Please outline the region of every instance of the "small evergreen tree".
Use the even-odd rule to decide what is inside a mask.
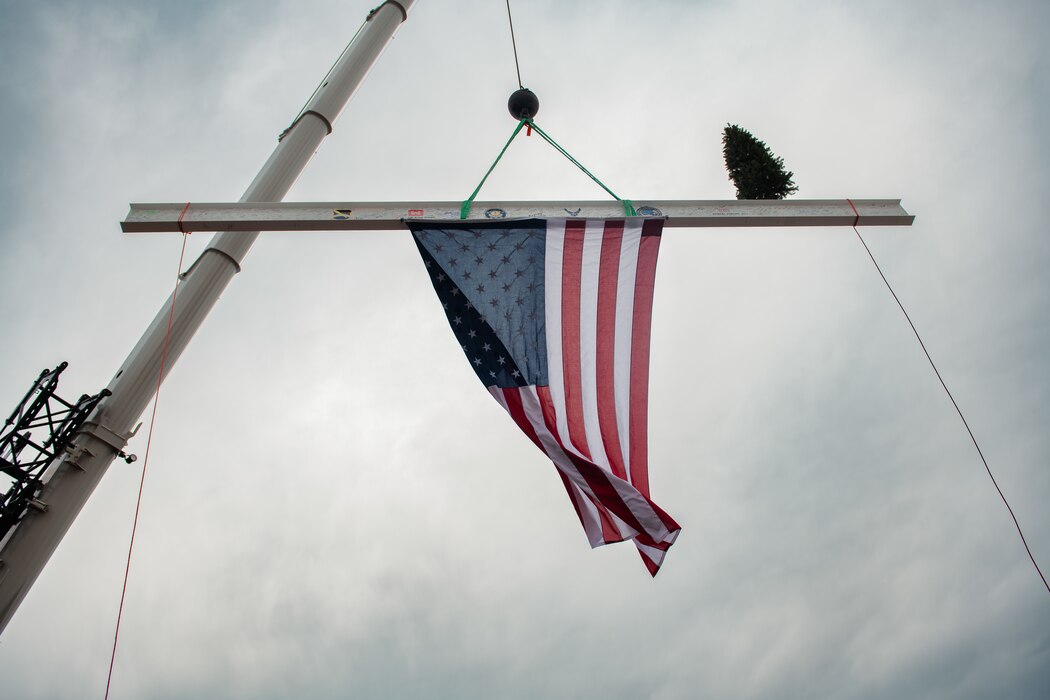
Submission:
[[[798,188],[792,180],[793,173],[784,170],[783,159],[772,154],[766,144],[756,138],[746,130],[736,125],[726,124],[723,135],[723,153],[729,177],[733,182],[737,191],[737,199],[782,199],[786,196],[797,192]]]

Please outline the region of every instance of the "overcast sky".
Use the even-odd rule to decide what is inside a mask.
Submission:
[[[554,470],[478,383],[454,341],[408,233],[264,234],[162,389],[111,698],[431,697],[436,698],[1045,698],[1050,688],[1050,599],[951,404],[851,228],[670,230],[664,235],[655,295],[649,408],[652,497],[684,527],[659,576],[651,580],[630,544],[591,550]],[[1043,2],[819,2],[544,0],[513,5],[523,80],[542,100],[538,123],[622,197],[732,199],[721,159],[720,131],[728,121],[752,130],[793,169],[801,198],[899,198],[917,218],[913,228],[861,229],[960,403],[1044,570],[1050,569],[1050,295],[1047,227],[1050,11]],[[0,410],[10,411],[42,368],[70,361],[60,388],[71,398],[103,388],[169,294],[179,261],[178,235],[121,235],[128,202],[236,201],[372,5],[358,0],[1,1],[0,6],[0,328]],[[514,127],[505,100],[517,86],[503,0],[421,0],[287,199],[304,201],[461,200],[469,194]],[[2,695],[16,699],[102,696],[142,461],[114,464],[0,640]],[[518,137],[480,199],[602,199],[605,194],[539,139]],[[209,236],[192,235],[185,269]],[[144,455],[145,427],[128,450]]]

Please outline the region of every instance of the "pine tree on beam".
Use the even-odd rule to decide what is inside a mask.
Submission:
[[[756,200],[782,199],[788,195],[796,193],[798,188],[793,181],[793,173],[785,170],[782,158],[774,156],[765,143],[759,140],[746,130],[736,125],[728,124],[723,133],[723,153],[728,174],[737,189],[737,199]]]

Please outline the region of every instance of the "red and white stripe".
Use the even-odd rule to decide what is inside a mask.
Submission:
[[[592,546],[633,539],[653,576],[681,528],[649,499],[647,452],[647,399],[650,321],[661,221],[633,219],[622,220],[548,220],[545,257],[546,325],[549,387],[488,388],[523,431],[550,457],[558,469]]]

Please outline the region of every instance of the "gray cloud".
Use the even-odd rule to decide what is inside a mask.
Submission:
[[[669,230],[662,246],[654,315],[650,434],[653,496],[685,529],[655,581],[625,546],[590,551],[552,469],[484,393],[458,354],[407,234],[265,234],[166,383],[161,396],[114,682],[114,697],[806,697],[1041,698],[1050,682],[1050,606],[1001,503],[900,313],[850,230]],[[1040,562],[1050,567],[1047,323],[1049,249],[1039,206],[1047,187],[1045,7],[1039,3],[889,3],[861,6],[799,0],[788,3],[538,3],[514,5],[524,81],[541,95],[540,124],[623,197],[730,198],[720,159],[719,130],[729,120],[753,129],[794,169],[802,197],[899,197],[919,217],[911,230],[863,230],[970,420]],[[71,360],[63,388],[74,395],[104,385],[171,289],[181,242],[169,236],[120,236],[117,225],[129,201],[235,200],[370,6],[339,3],[122,3],[7,5],[3,10],[2,198],[8,221],[0,236],[0,321],[8,333],[0,366],[0,396],[13,403],[43,366]],[[291,194],[298,200],[458,199],[469,194],[511,131],[504,100],[516,85],[502,5],[422,0]],[[103,689],[141,462],[113,467],[0,640],[0,673],[12,698],[78,697]],[[481,194],[494,199],[598,199],[602,193],[536,138],[517,141]],[[190,260],[207,238],[190,236]],[[146,428],[131,446],[142,456]]]

